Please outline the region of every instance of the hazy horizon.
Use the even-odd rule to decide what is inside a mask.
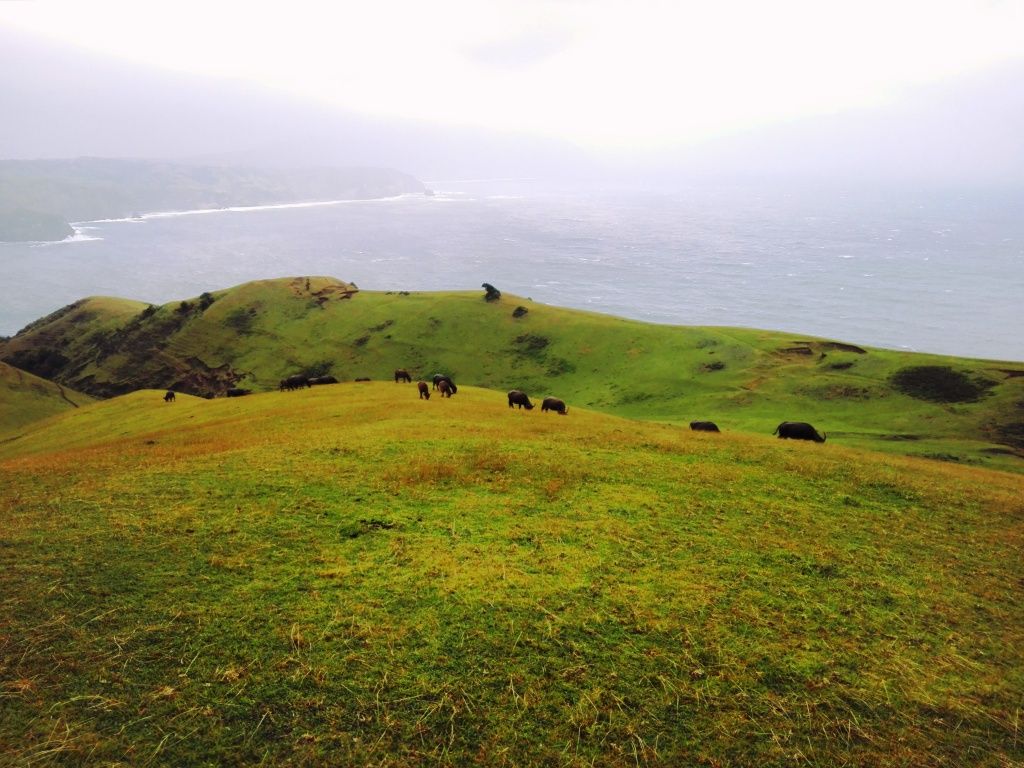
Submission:
[[[630,12],[622,2],[489,4],[439,3],[428,13],[411,3],[383,3],[384,10],[322,9],[302,3],[274,12],[219,3],[215,12],[193,4],[133,6],[107,3],[0,4],[0,98],[8,118],[0,127],[0,156],[7,158],[97,156],[281,165],[383,165],[426,178],[517,176],[654,182],[681,179],[791,179],[834,182],[1021,185],[1024,179],[1024,3],[859,5],[784,2],[767,13],[753,3],[728,3],[727,13],[689,4],[647,3]],[[389,17],[417,21],[418,27],[391,21]]]

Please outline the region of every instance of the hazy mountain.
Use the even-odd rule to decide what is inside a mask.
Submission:
[[[10,158],[95,156],[193,159],[203,163],[288,166],[363,165],[399,168],[424,180],[502,176],[675,182],[708,178],[789,179],[947,184],[1015,182],[1024,174],[1024,62],[911,91],[889,105],[763,127],[677,150],[646,154],[640,149],[613,157],[594,156],[564,141],[358,115],[233,80],[214,80],[150,69],[7,30],[0,30],[0,100],[5,118],[0,124],[0,155]]]

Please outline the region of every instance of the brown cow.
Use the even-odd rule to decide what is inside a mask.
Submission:
[[[424,399],[429,400],[431,394],[429,385],[424,381],[419,381],[417,384],[420,399]]]
[[[530,401],[526,393],[518,390],[512,390],[508,392],[508,403],[510,408],[517,405],[521,410],[524,406],[527,410],[531,410],[535,407]]]
[[[412,377],[406,369],[395,369],[394,373],[394,377],[395,383],[399,383],[399,381],[403,381],[407,383],[412,383]]]
[[[454,385],[445,379],[438,382],[437,388],[442,397],[451,397],[455,390]]]

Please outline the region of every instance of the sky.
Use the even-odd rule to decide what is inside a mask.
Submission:
[[[890,104],[912,89],[1024,60],[1024,0],[855,0],[760,0],[676,1],[562,0],[506,2],[439,0],[352,2],[160,2],[52,1],[9,0],[0,3],[0,24],[146,66],[255,84],[367,115],[525,133],[572,142],[586,149],[616,153],[639,147],[657,151],[794,120]]]

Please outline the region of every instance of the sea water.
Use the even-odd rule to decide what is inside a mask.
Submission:
[[[316,205],[262,206],[199,212],[165,212],[136,218],[78,223],[75,238],[52,244],[0,244],[0,334],[10,335],[31,321],[86,295],[109,295],[162,304],[256,279],[303,275],[330,275],[372,290],[479,290],[482,282],[535,301],[662,323],[753,327],[831,338],[857,344],[1005,360],[1024,360],[1024,190],[959,190],[783,189],[697,185],[663,190],[585,187],[553,190],[535,181],[440,181],[430,183],[436,194]]]

